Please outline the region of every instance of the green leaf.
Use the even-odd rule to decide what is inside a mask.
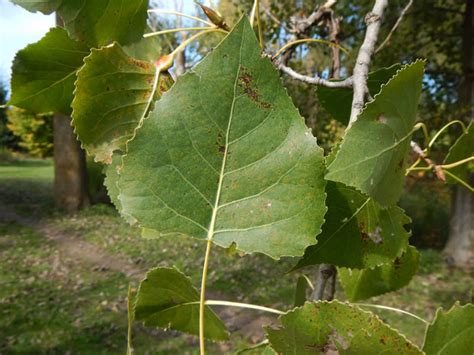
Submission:
[[[144,321],[145,326],[165,328],[168,328],[195,335],[199,335],[199,293],[192,285],[191,280],[178,270],[173,268],[154,268],[147,273],[146,277],[140,284],[138,291],[134,310],[135,320],[140,321]],[[225,326],[215,313],[208,307],[205,308],[205,338],[216,340],[224,340],[228,339],[228,333]]]
[[[297,282],[295,292],[295,301],[294,303],[295,307],[303,306],[306,301],[306,292],[309,286],[309,284],[308,280],[306,276],[302,275],[303,276],[299,276]]]
[[[351,109],[353,94],[353,90],[349,88],[330,88],[322,86],[317,88],[318,100],[322,107],[324,107],[333,118],[346,125],[349,120]],[[381,86],[389,81],[402,66],[399,64],[395,64],[387,68],[382,68],[373,72],[369,73],[367,83],[371,96],[375,96],[380,90]]]
[[[73,123],[75,131],[83,146],[89,154],[95,156],[95,160],[110,164],[113,152],[117,150],[125,151],[125,144],[133,135],[138,125],[145,117],[151,104],[160,97],[162,92],[168,89],[173,82],[168,73],[161,73],[155,93],[151,98],[154,87],[155,73],[155,66],[149,62],[137,60],[125,54],[117,43],[112,46],[99,49],[93,49],[90,55],[84,59],[84,67],[78,72],[74,99],[72,104],[73,110]]]
[[[39,41],[26,47],[18,52],[14,60],[12,68],[12,78],[11,82],[12,94],[9,104],[37,113],[58,112],[69,115],[71,111],[70,107],[73,96],[74,82],[76,78],[76,72],[83,64],[83,58],[89,53],[89,49],[84,45],[69,38],[66,32],[59,28],[53,28]]]
[[[141,39],[146,27],[148,0],[48,0],[13,0],[14,3],[19,5],[29,11],[40,11],[46,14],[56,11],[63,20],[64,26],[72,38],[82,41],[93,47],[99,47],[116,41],[122,44],[127,44],[132,43]]]
[[[445,159],[444,164],[450,164],[474,156],[474,121],[472,121],[467,128],[467,133],[461,135],[456,141],[450,148],[448,153]],[[449,172],[453,174],[460,179],[468,183],[470,181],[469,177],[469,173],[473,171],[473,163],[471,162],[449,169]],[[447,174],[446,179],[448,183],[456,183],[458,182]]]
[[[105,175],[104,184],[107,190],[107,193],[111,201],[118,211],[121,211],[122,207],[118,196],[120,192],[118,188],[117,184],[119,177],[119,170],[122,164],[122,153],[116,152],[113,156],[111,164],[105,166]]]
[[[382,322],[378,317],[371,313],[360,309],[354,306],[336,301],[329,302],[306,303],[303,307],[297,308],[280,317],[281,325],[279,329],[266,328],[270,345],[279,354],[316,354],[320,353],[359,354],[421,354],[418,348],[404,337]]]
[[[436,316],[432,324],[428,327],[423,348],[423,351],[428,355],[435,354],[439,355],[466,354],[472,354],[474,349],[474,305],[470,304],[461,306],[457,302],[448,312],[438,309]]]
[[[306,266],[327,263],[342,267],[357,268],[357,269],[370,268],[391,262],[407,248],[410,234],[403,228],[410,220],[399,207],[394,206],[384,209],[376,202],[354,189],[339,183],[328,182],[326,190],[328,210],[322,232],[317,238],[318,244],[308,247],[303,257],[293,269],[297,269]]]
[[[39,11],[45,14],[50,14],[55,11],[59,7],[63,0],[9,0],[13,3],[18,5],[31,12],[35,12]]]
[[[163,52],[162,48],[162,44],[163,40],[160,36],[152,36],[148,37],[142,38],[138,41],[132,43],[126,46],[123,46],[122,48],[126,54],[136,59],[140,60],[153,62],[159,59]],[[146,32],[147,33],[152,32],[149,27]]]
[[[274,355],[278,354],[268,345],[269,344],[263,343],[252,347],[240,350],[235,353],[237,355]]]
[[[355,187],[384,206],[390,206],[397,202],[402,192],[405,169],[405,160],[410,148],[410,142],[416,117],[417,107],[421,91],[424,63],[423,61],[417,61],[403,67],[381,90],[365,108],[355,123],[346,133],[336,158],[328,168],[326,179],[339,182]]]
[[[397,290],[407,285],[416,273],[419,265],[419,254],[415,247],[409,246],[405,253],[400,257],[395,259],[392,263],[383,265],[370,269],[355,270],[342,268],[338,270],[338,274],[348,300],[354,302]]]
[[[235,243],[238,250],[248,253],[259,252],[275,257],[301,255],[307,246],[315,243],[326,210],[323,173],[324,169],[322,152],[289,98],[272,63],[260,55],[260,48],[248,20],[244,18],[215,50],[191,71],[180,77],[174,86],[158,101],[154,110],[138,131],[134,140],[128,143],[128,153],[123,160],[123,167],[119,181],[120,197],[124,213],[137,219],[141,227],[154,230],[161,235],[187,235],[204,240],[208,238],[225,249]]]

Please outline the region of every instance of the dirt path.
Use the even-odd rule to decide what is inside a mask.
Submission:
[[[29,217],[22,216],[13,211],[5,206],[0,204],[0,222],[14,222],[32,229],[49,240],[56,242],[61,256],[64,256],[78,263],[91,265],[98,270],[104,271],[109,270],[122,273],[134,280],[140,280],[145,275],[146,270],[133,263],[108,253],[101,248],[95,245],[65,234],[50,225],[46,222],[39,221]]]
[[[107,252],[100,247],[91,243],[78,239],[78,237],[65,234],[47,222],[19,215],[10,208],[0,203],[0,222],[13,222],[32,229],[46,238],[55,242],[59,252],[59,260],[69,259],[74,263],[82,265],[87,265],[98,271],[109,271],[120,272],[124,274],[130,279],[137,282],[143,278],[147,270],[132,262],[118,256],[112,255]],[[226,307],[216,307],[216,311],[228,327],[231,332],[237,331],[253,342],[258,342],[263,338],[264,334],[262,326],[273,324],[275,321],[274,317],[268,317],[248,310]],[[206,293],[209,299],[224,299],[223,295],[210,291]],[[222,343],[222,351],[227,351],[226,345]]]

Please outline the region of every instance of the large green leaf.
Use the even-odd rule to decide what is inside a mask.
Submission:
[[[17,53],[12,66],[12,78],[11,82],[12,94],[9,104],[37,113],[58,112],[70,114],[71,110],[70,106],[73,96],[73,91],[76,72],[83,64],[83,59],[89,52],[88,48],[79,42],[70,39],[65,31],[59,28],[53,28],[39,41],[26,47]]]
[[[154,86],[156,68],[152,63],[145,61],[139,61],[127,55],[117,43],[112,46],[99,49],[93,49],[90,55],[84,59],[84,65],[78,73],[74,100],[72,104],[73,110],[72,116],[76,134],[89,154],[94,155],[96,160],[107,163],[111,162],[113,152],[117,150],[125,151],[125,142],[132,137],[136,128],[146,115],[151,104],[160,97],[162,92],[168,89],[173,82],[168,73],[161,73],[157,87]]]
[[[338,274],[348,300],[353,301],[357,301],[397,290],[407,285],[416,273],[419,263],[419,254],[415,247],[409,246],[405,253],[400,257],[395,259],[392,263],[383,265],[370,269],[355,270],[343,268],[338,270]]]
[[[87,43],[90,47],[99,47],[116,41],[122,44],[127,44],[132,43],[141,39],[146,27],[148,0],[31,0],[14,0],[12,1],[30,11],[40,11],[46,14],[56,11],[64,21],[64,25],[71,37]]]
[[[474,121],[472,121],[467,128],[467,133],[461,135],[451,147],[445,159],[444,164],[449,164],[474,156]],[[449,169],[449,172],[453,174],[460,179],[468,183],[470,181],[469,177],[469,173],[473,171],[474,166],[472,162],[465,164]],[[451,177],[447,174],[447,182],[452,183],[456,183],[456,180]]]
[[[377,316],[369,312],[364,311],[354,306],[336,301],[328,302],[306,303],[303,307],[297,308],[280,317],[281,325],[279,329],[266,328],[271,347],[279,354],[317,354],[322,353],[357,354],[421,354],[420,350],[405,338],[380,320]]]
[[[121,211],[121,206],[119,198],[118,200],[119,190],[117,184],[119,177],[119,171],[122,164],[122,153],[116,152],[113,156],[111,164],[105,166],[105,175],[104,184],[107,190],[107,193],[111,201],[118,211]]]
[[[328,112],[333,118],[346,125],[348,123],[351,111],[353,92],[351,88],[332,88],[321,86],[317,88],[317,94],[319,102]],[[399,64],[395,64],[387,68],[382,68],[373,72],[369,73],[367,83],[371,96],[375,96],[380,90],[381,86],[389,81],[402,66]]]
[[[391,262],[407,248],[410,234],[403,228],[410,220],[401,209],[395,206],[384,209],[376,202],[354,189],[339,183],[329,182],[326,189],[328,210],[322,232],[317,238],[318,244],[308,247],[303,257],[295,267],[295,269],[310,265],[328,263],[343,267],[362,269],[363,268],[372,268],[382,264]]]
[[[276,258],[286,255],[301,255],[307,246],[315,243],[326,210],[323,173],[324,169],[322,152],[282,86],[278,73],[268,59],[261,57],[258,43],[247,19],[243,18],[221,44],[191,71],[180,77],[174,86],[157,103],[155,109],[137,132],[135,139],[128,143],[128,153],[124,158],[119,182],[120,198],[124,213],[137,219],[142,228],[154,229],[160,235],[187,235],[202,239],[208,238],[222,247],[228,247],[235,243],[237,249],[246,252],[260,252]]]
[[[375,96],[373,101],[369,102],[354,124],[346,133],[336,158],[328,168],[326,179],[339,182],[355,187],[384,206],[389,206],[395,204],[401,195],[403,186],[405,169],[405,160],[410,148],[410,142],[416,117],[417,107],[421,91],[424,63],[423,61],[417,61],[402,68],[387,84],[383,86],[379,94]]]
[[[39,11],[45,14],[50,14],[55,11],[59,7],[63,0],[9,0],[12,2],[22,7],[31,12]]]
[[[199,293],[192,285],[191,280],[175,268],[154,268],[147,273],[146,277],[140,284],[138,291],[134,310],[135,320],[144,321],[145,326],[153,326],[167,329],[168,328],[188,333],[195,335],[199,335]],[[224,340],[228,339],[228,333],[225,326],[215,313],[207,306],[204,313],[205,322],[206,326],[205,331],[205,337],[209,339],[218,340]]]
[[[474,305],[470,304],[461,306],[457,302],[448,312],[438,309],[436,316],[432,324],[428,327],[423,348],[423,351],[428,355],[436,354],[439,355],[455,355],[473,354],[474,350]]]

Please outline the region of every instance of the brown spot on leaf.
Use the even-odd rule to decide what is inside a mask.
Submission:
[[[249,70],[242,66],[238,79],[238,84],[242,89],[245,94],[259,107],[263,109],[271,109],[273,106],[269,103],[262,100],[260,94],[255,87],[253,82],[253,78]]]

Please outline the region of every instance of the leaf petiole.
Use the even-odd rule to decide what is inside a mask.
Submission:
[[[170,14],[187,18],[203,23],[210,26],[215,26],[210,22],[195,16],[190,15],[180,12],[172,10],[158,9],[149,9],[148,11],[149,13],[153,13]]]

